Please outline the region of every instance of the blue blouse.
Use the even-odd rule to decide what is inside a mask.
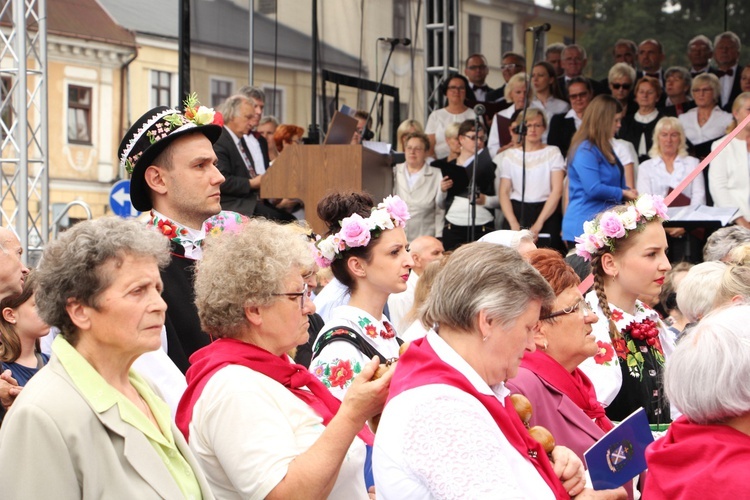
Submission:
[[[612,206],[620,203],[622,199],[622,190],[627,188],[625,181],[624,172],[617,164],[609,163],[602,151],[587,140],[581,143],[573,154],[568,166],[569,192],[569,203],[563,219],[562,230],[564,240],[572,241],[583,233],[583,225],[585,221],[593,219],[598,213]]]
[[[36,367],[32,368],[21,365],[17,363],[4,363],[3,361],[1,371],[10,370],[14,379],[18,382],[19,386],[25,386],[29,379],[35,375],[40,369]],[[40,354],[43,360],[43,364],[46,365],[49,360],[49,356],[41,352]]]

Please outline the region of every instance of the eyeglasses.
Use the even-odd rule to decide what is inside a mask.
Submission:
[[[485,65],[469,65],[471,66],[467,66],[467,69],[472,71],[481,70],[487,70],[489,66]]]
[[[611,87],[615,90],[621,90],[619,89],[630,90],[632,85],[633,84],[628,83],[611,83]]]
[[[588,97],[590,93],[586,92],[582,92],[584,93],[573,94],[569,94],[569,99],[572,100],[583,99]]]
[[[477,138],[476,134],[464,134],[463,137],[464,137],[472,141],[473,141]],[[482,135],[481,134],[478,138],[479,142],[480,141],[484,141],[485,139],[486,138]]]
[[[449,91],[455,91],[459,92],[464,91],[466,90],[465,86],[448,86],[447,89]]]
[[[300,310],[304,309],[304,304],[306,297],[309,301],[309,288],[307,284],[308,283],[304,283],[302,292],[278,293],[271,294],[274,296],[284,296],[292,299],[293,300],[297,300],[298,297],[299,302]]]
[[[553,312],[543,317],[540,317],[540,320],[546,320],[565,315],[571,314],[581,310],[584,318],[588,316],[593,310],[586,300],[582,299],[571,307],[565,308],[559,311]]]
[[[519,64],[514,64],[510,63],[512,64],[504,64],[500,66],[501,70],[511,70],[515,68],[522,68],[523,66]]]

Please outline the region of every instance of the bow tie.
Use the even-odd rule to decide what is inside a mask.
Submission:
[[[256,138],[257,139],[259,139],[261,136],[259,132],[255,130],[251,130],[247,135],[250,135]]]
[[[716,70],[715,73],[716,74],[718,78],[720,78],[724,76],[734,76],[734,72],[733,68],[731,68],[725,71],[720,70]]]
[[[473,90],[481,90],[485,92],[487,92],[490,90],[487,84],[480,86],[473,86]]]
[[[657,73],[645,73],[645,76],[648,76],[653,78],[660,79],[661,76],[660,73],[656,72]]]

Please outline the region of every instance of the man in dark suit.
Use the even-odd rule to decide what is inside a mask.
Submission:
[[[478,102],[485,102],[487,94],[494,90],[487,85],[486,81],[489,71],[488,62],[484,55],[480,54],[472,54],[467,59],[465,65],[464,73],[469,81],[469,89],[467,89],[467,99],[472,107]]]
[[[644,75],[656,78],[660,83],[663,90],[665,85],[665,78],[662,66],[665,57],[661,43],[657,40],[653,39],[646,39],[639,44],[638,49],[638,62],[641,69],[637,71],[636,80],[640,80]],[[662,93],[656,106],[662,109],[665,105],[666,99],[666,94]]]
[[[587,63],[587,55],[585,50],[581,45],[573,44],[568,46],[563,50],[561,64],[565,74],[557,79],[558,86],[564,99],[570,102],[568,98],[568,89],[571,79],[579,77],[583,78],[583,71]],[[586,78],[589,82],[589,84],[595,95],[605,94],[609,92],[608,90],[601,82]]]
[[[714,59],[718,68],[711,70],[719,79],[721,94],[720,107],[726,111],[731,112],[731,108],[734,100],[741,92],[741,69],[738,64],[741,45],[739,37],[731,31],[727,31],[716,36],[714,43]]]
[[[139,211],[152,211],[149,223],[170,239],[172,258],[167,267],[160,272],[164,287],[162,296],[168,306],[165,321],[168,356],[183,373],[189,368],[189,355],[210,343],[210,337],[201,330],[194,298],[193,277],[195,261],[203,255],[201,243],[205,235],[204,221],[221,212],[220,199],[220,186],[225,179],[215,166],[216,158],[212,145],[221,134],[221,127],[213,124],[213,109],[199,109],[195,101],[188,114],[162,106],[152,109],[135,122],[125,135],[118,150],[121,164],[131,175],[130,197],[133,206]]]
[[[217,167],[226,179],[221,185],[221,203],[222,209],[235,211],[249,217],[255,215],[262,174],[257,173],[252,155],[245,141],[245,135],[250,132],[251,122],[255,116],[254,108],[249,100],[244,95],[235,95],[228,98],[222,105],[220,110],[224,119],[224,125],[220,137],[213,146],[218,160]]]
[[[713,70],[710,64],[710,61],[713,55],[713,44],[709,38],[704,35],[697,35],[688,42],[687,57],[690,63],[689,73],[692,78],[699,74]]]

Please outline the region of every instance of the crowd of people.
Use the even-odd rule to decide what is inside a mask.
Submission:
[[[521,55],[503,54],[504,89],[486,88],[487,60],[478,53],[468,57],[464,75],[453,75],[442,85],[447,105],[432,114],[425,127],[411,119],[398,128],[405,163],[394,166],[394,192],[381,200],[363,192],[333,190],[313,207],[303,207],[299,199],[262,199],[258,188],[275,159],[301,144],[304,129],[263,116],[264,96],[257,88],[245,87],[214,112],[190,96],[182,110],[160,107],[147,111],[126,133],[119,147],[120,164],[131,174],[131,201],[146,220],[107,217],[78,223],[46,246],[37,270],[24,267],[20,243],[12,231],[0,227],[0,483],[3,498],[568,498],[631,499],[716,497],[740,491],[750,440],[750,329],[743,320],[750,311],[750,175],[747,168],[750,131],[744,129],[675,200],[675,204],[726,206],[739,208],[733,223],[710,234],[670,223],[664,197],[676,189],[719,139],[750,114],[750,89],[734,93],[725,73],[736,66],[740,40],[725,32],[713,42],[700,35],[689,43],[690,68],[663,69],[659,42],[618,40],[607,82],[585,79],[586,49],[577,45],[549,47],[528,78]],[[639,407],[660,437],[646,450],[647,471],[613,489],[592,490],[583,453]],[[301,221],[304,209],[316,211],[327,231],[317,236]],[[359,113],[355,143],[368,133],[368,115]],[[497,114],[476,118],[472,107],[481,101]],[[553,439],[537,440],[536,425],[550,430]],[[713,48],[718,69],[708,66]],[[517,405],[523,395],[531,408]],[[581,287],[590,274],[594,285]]]

